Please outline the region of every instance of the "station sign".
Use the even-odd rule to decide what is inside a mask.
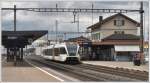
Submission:
[[[8,36],[7,40],[8,39],[12,39],[13,40],[18,38],[19,37],[12,36]]]
[[[82,43],[83,47],[89,47],[93,44],[90,42],[84,42]]]

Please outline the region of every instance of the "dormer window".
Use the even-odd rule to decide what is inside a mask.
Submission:
[[[125,22],[123,19],[119,18],[118,17],[115,21],[114,19],[114,25],[117,26],[124,26]]]

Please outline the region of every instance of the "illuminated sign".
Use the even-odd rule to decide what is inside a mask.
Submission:
[[[8,39],[17,39],[17,37],[16,37],[10,36],[12,37],[8,37]]]

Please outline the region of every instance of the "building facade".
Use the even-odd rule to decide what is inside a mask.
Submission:
[[[101,15],[99,18],[99,22],[88,27],[89,28],[86,28],[91,30],[92,47],[92,52],[93,60],[100,60],[122,61],[131,61],[133,60],[133,56],[137,53],[139,53],[140,49],[139,44],[140,46],[140,38],[138,34],[138,29],[140,25],[138,22],[128,17],[127,16],[120,13],[113,15],[104,19],[103,18]]]

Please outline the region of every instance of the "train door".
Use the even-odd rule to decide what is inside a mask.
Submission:
[[[59,54],[59,48],[54,48],[54,60],[59,60],[59,56],[60,52]]]

